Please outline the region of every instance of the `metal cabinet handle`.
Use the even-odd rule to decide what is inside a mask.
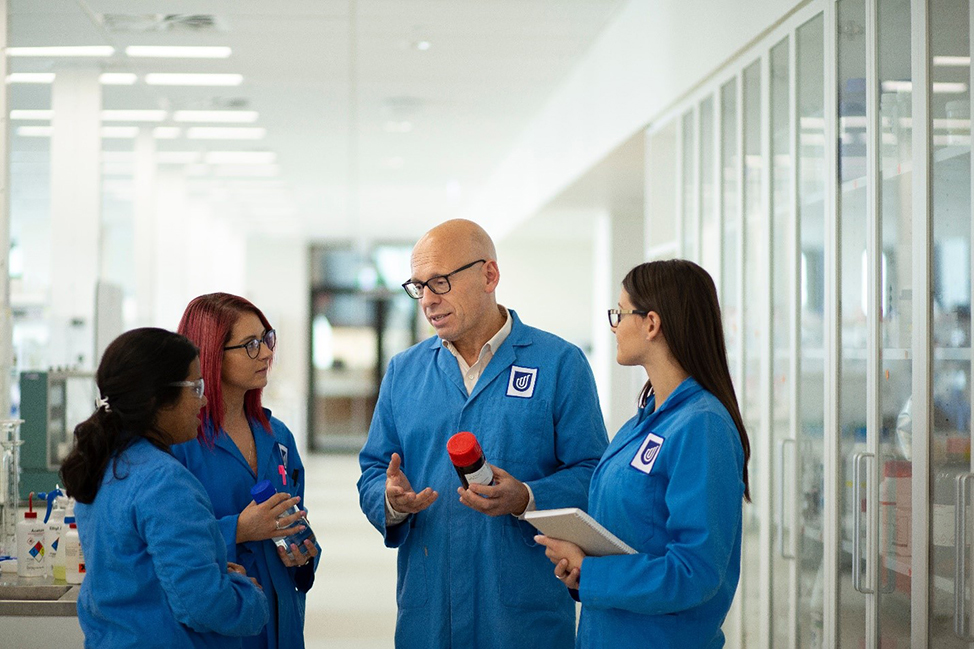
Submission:
[[[791,535],[792,542],[787,553],[785,549],[785,502],[786,498],[785,477],[785,449],[790,444],[793,448],[796,440],[792,439],[785,439],[780,442],[779,447],[780,468],[779,475],[779,533],[778,537],[779,545],[779,553],[782,558],[788,560],[795,560],[794,540],[795,541],[796,528],[794,511],[795,507],[792,507],[793,512],[791,530]]]
[[[974,641],[974,636],[969,635],[966,610],[966,582],[967,532],[966,517],[969,486],[970,480],[974,477],[974,473],[968,473],[957,476],[956,481],[955,520],[955,564],[954,587],[955,618],[954,631],[957,636],[967,641]]]
[[[861,478],[862,472],[861,468],[863,460],[874,456],[870,453],[858,453],[853,456],[854,467],[853,476],[854,520],[852,570],[853,585],[855,590],[863,594],[874,594],[874,589],[864,589],[862,585],[861,546],[862,501],[861,492]]]

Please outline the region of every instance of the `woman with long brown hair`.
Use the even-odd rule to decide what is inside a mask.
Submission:
[[[590,515],[633,548],[637,554],[587,558],[572,542],[537,536],[555,566],[555,575],[576,592],[582,607],[577,643],[581,648],[653,645],[658,648],[723,647],[722,625],[739,581],[743,501],[750,498],[747,471],[749,444],[728,369],[720,311],[714,282],[703,268],[686,260],[670,260],[640,264],[624,278],[618,308],[609,310],[609,322],[617,341],[617,361],[624,366],[642,366],[649,377],[640,395],[638,411],[615,435],[594,473],[589,494]]]

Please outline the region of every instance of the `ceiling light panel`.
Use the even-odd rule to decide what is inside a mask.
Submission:
[[[49,120],[53,119],[54,110],[44,109],[15,109],[10,111],[10,120]]]
[[[160,122],[166,120],[166,111],[162,110],[102,110],[102,121],[123,122]]]
[[[113,55],[115,51],[113,47],[109,46],[54,46],[50,47],[10,47],[6,48],[7,55],[11,57],[108,57]]]
[[[269,151],[211,151],[206,154],[205,162],[209,164],[273,164],[276,160],[276,153]]]
[[[137,58],[181,58],[204,59],[224,59],[230,57],[232,52],[230,47],[216,46],[130,46],[125,48],[126,56]]]
[[[104,85],[133,85],[137,80],[137,75],[133,73],[127,73],[107,72],[101,74],[99,78],[100,83]]]
[[[258,111],[226,110],[178,110],[174,112],[173,118],[175,122],[220,123],[252,123],[258,120]]]
[[[53,126],[21,126],[16,129],[17,135],[23,137],[50,137],[53,132]]]
[[[148,85],[169,86],[239,86],[243,80],[243,76],[239,74],[192,73],[150,73],[145,75],[145,81]]]
[[[28,73],[22,72],[20,73],[12,73],[8,75],[6,80],[8,84],[11,83],[49,84],[53,82],[55,78],[55,73],[46,72],[34,73]]]
[[[263,139],[266,135],[266,129],[259,127],[191,127],[187,129],[187,139],[216,140],[256,140]]]

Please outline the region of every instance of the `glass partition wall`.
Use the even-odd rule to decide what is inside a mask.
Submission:
[[[713,275],[721,298],[730,367],[752,445],[750,472],[754,503],[744,505],[744,557],[739,595],[725,625],[728,647],[846,648],[974,647],[971,422],[972,183],[970,114],[972,78],[969,4],[948,0],[841,0],[806,3],[747,51],[740,53],[648,129],[647,166],[657,191],[647,199],[648,230],[657,233],[647,251],[649,259],[678,255],[701,262]],[[671,192],[658,191],[662,175],[676,180]],[[676,155],[663,156],[667,139],[675,143]]]

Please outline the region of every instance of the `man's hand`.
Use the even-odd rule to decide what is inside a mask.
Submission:
[[[393,509],[398,512],[412,514],[422,511],[431,505],[438,498],[438,493],[428,487],[417,493],[413,490],[407,477],[401,470],[401,458],[397,453],[393,453],[387,470],[386,489],[386,496]]]
[[[529,492],[525,485],[505,471],[495,466],[491,465],[494,476],[494,485],[490,486],[471,483],[468,489],[458,488],[461,503],[481,513],[492,516],[498,516],[510,514],[519,515],[523,513],[529,501]]]
[[[554,575],[569,588],[578,589],[580,570],[583,561],[586,555],[577,545],[567,541],[555,539],[542,535],[538,535],[533,538],[538,543],[546,547],[545,554],[555,565]]]

